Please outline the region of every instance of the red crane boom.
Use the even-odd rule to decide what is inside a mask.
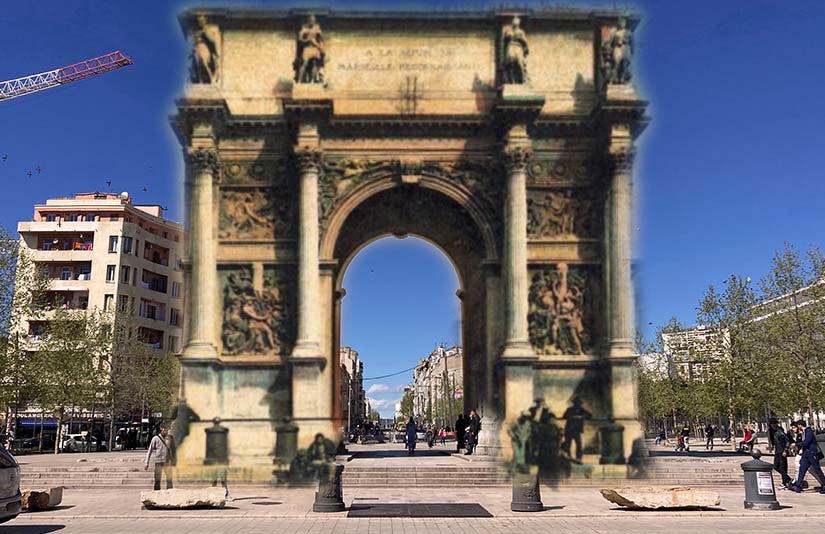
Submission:
[[[105,55],[46,72],[12,80],[0,82],[0,101],[7,100],[60,85],[70,83],[133,64],[132,59],[118,50]]]

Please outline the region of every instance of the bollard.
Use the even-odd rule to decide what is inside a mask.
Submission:
[[[762,453],[759,449],[754,449],[751,454],[754,459],[740,464],[744,472],[745,490],[745,496],[744,505],[745,509],[760,510],[778,510],[780,506],[776,498],[774,483],[772,473],[773,465],[759,459]]]
[[[318,473],[318,488],[315,494],[315,499],[313,505],[313,512],[338,512],[346,510],[343,500],[342,481],[342,474],[345,466],[333,463],[326,464]]]
[[[532,512],[543,511],[544,508],[541,500],[540,487],[540,478],[538,472],[537,466],[531,466],[527,472],[517,471],[513,474],[512,491],[511,511],[522,512]]]

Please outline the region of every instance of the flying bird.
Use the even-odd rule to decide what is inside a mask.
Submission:
[[[41,173],[42,170],[40,166],[39,165],[36,167],[36,171],[38,174]]]
[[[28,177],[31,177],[33,173],[31,172],[33,171],[29,171],[26,173]]]
[[[144,186],[142,190],[144,192],[148,192],[148,188]]]
[[[6,154],[5,153],[2,157],[2,160],[5,161],[8,159],[8,155]]]
[[[112,181],[110,180],[108,180],[104,183],[106,183],[108,187],[111,187]]]

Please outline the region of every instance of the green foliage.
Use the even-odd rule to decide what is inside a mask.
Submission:
[[[400,404],[400,413],[406,418],[410,418],[413,414],[413,397],[412,393],[408,390],[406,390],[403,395]]]
[[[637,341],[640,353],[646,355],[639,369],[639,404],[642,417],[657,420],[670,417],[693,421],[725,414],[733,425],[736,419],[769,412],[780,417],[802,412],[815,413],[825,407],[825,257],[819,249],[813,248],[803,255],[788,244],[773,257],[771,269],[757,285],[750,280],[733,274],[720,289],[710,285],[698,307],[697,322],[705,327],[708,335],[699,348],[690,347],[686,358],[705,371],[698,377],[687,377],[665,353],[662,333],[684,329],[674,318],[657,331],[656,339],[651,342]]]

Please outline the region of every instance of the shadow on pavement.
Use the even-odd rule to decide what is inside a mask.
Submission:
[[[75,505],[59,505],[54,507],[42,510],[28,510],[22,513],[27,514],[36,514],[40,512],[49,512],[54,511],[65,510],[70,509],[75,507]]]
[[[365,451],[357,451],[353,453],[353,459],[386,458],[398,458],[435,457],[450,457],[452,451],[432,450],[416,450],[413,455],[409,455],[407,450],[393,450],[381,449],[383,450]]]
[[[64,529],[66,525],[27,525],[9,524],[8,523],[0,525],[0,533],[29,534],[46,534]]]

